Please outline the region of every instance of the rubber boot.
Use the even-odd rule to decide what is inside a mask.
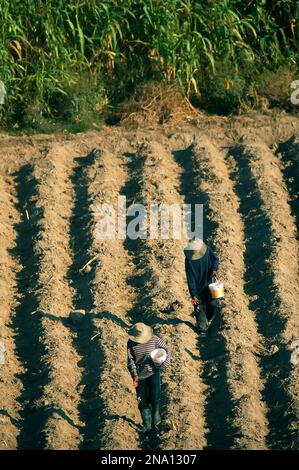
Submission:
[[[160,413],[159,404],[157,404],[154,406],[153,417],[153,422],[155,426],[159,425],[161,422],[161,417]]]
[[[151,411],[149,408],[145,408],[141,410],[141,414],[143,421],[143,425],[141,429],[141,432],[144,433],[149,432],[152,428],[152,416]]]
[[[196,322],[200,333],[206,333],[209,327],[209,323],[206,316],[205,308],[203,307],[197,306],[197,308],[195,312]]]

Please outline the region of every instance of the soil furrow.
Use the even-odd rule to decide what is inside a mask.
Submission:
[[[72,272],[74,286],[77,292],[76,307],[87,311],[77,331],[77,347],[84,359],[84,369],[82,385],[84,385],[81,407],[81,417],[85,424],[82,448],[121,449],[139,449],[138,426],[139,418],[134,391],[126,366],[126,346],[127,338],[126,329],[131,323],[125,312],[130,308],[131,291],[125,283],[127,272],[130,268],[130,262],[123,246],[122,240],[101,239],[96,226],[100,221],[100,204],[110,204],[117,209],[118,191],[124,180],[125,174],[121,167],[121,158],[106,151],[97,152],[93,150],[88,157],[78,158],[78,165],[74,175],[74,182],[76,190],[76,199],[73,217],[73,248],[76,259]],[[78,275],[78,269],[95,256],[97,256],[88,269]]]
[[[208,437],[209,448],[260,449],[265,448],[265,438],[267,431],[267,422],[265,416],[265,406],[262,402],[261,392],[263,385],[260,376],[259,365],[254,354],[254,346],[260,342],[254,317],[248,309],[248,300],[244,292],[243,277],[245,268],[243,256],[244,240],[244,228],[238,212],[239,202],[233,190],[233,184],[229,177],[224,158],[207,137],[203,135],[195,138],[194,145],[190,147],[187,153],[179,155],[186,172],[185,178],[194,177],[194,188],[188,193],[195,203],[203,203],[204,217],[204,236],[215,249],[220,259],[220,278],[224,280],[226,290],[225,301],[221,304],[222,324],[219,332],[215,327],[207,339],[200,340],[200,348],[203,359],[208,359],[208,367],[205,371],[205,380],[210,389],[208,414],[212,431]],[[222,394],[223,390],[226,398],[221,407]],[[222,409],[221,416],[218,412]]]
[[[14,336],[14,332],[12,326],[12,316],[17,303],[16,296],[16,273],[19,266],[11,255],[11,250],[15,247],[16,239],[16,234],[12,225],[12,219],[19,217],[14,205],[14,198],[12,194],[11,182],[9,176],[0,174],[0,186],[1,190],[0,199],[0,257],[1,261],[0,268],[0,364],[1,371],[0,392],[0,449],[5,450],[15,450],[17,447],[17,440],[19,433],[20,406],[17,400],[21,393],[22,387],[19,377],[20,373],[23,372],[20,362],[17,356]]]
[[[226,367],[227,355],[224,337],[217,332],[221,326],[218,318],[214,328],[211,328],[208,335],[208,341],[202,341],[203,337],[199,338],[198,345],[203,366],[202,379],[206,386],[206,393],[205,414],[208,430],[206,437],[208,449],[228,448],[232,446],[235,429],[232,423],[232,419],[228,419],[231,413],[232,407],[232,403],[227,382],[227,372]],[[196,182],[196,172],[192,161],[193,149],[193,144],[184,142],[182,138],[178,139],[175,134],[174,141],[178,141],[173,146],[174,150],[173,155],[183,171],[181,178],[180,191],[186,203],[191,204],[194,210],[195,204],[203,204],[203,221],[204,235],[214,233],[216,226],[213,220],[207,217],[209,210],[208,200],[206,195],[200,191]],[[175,150],[179,147],[183,147],[185,150]]]
[[[236,180],[236,189],[241,201],[240,209],[245,227],[246,241],[245,262],[246,260],[245,286],[246,292],[251,298],[250,308],[255,311],[260,333],[263,337],[265,350],[261,352],[261,364],[264,374],[265,389],[263,395],[268,407],[269,432],[266,444],[271,448],[293,448],[296,444],[296,439],[298,420],[298,368],[292,368],[290,362],[290,353],[287,349],[292,339],[298,339],[298,310],[296,306],[296,294],[298,290],[298,263],[295,225],[287,202],[288,198],[279,164],[276,158],[262,142],[243,139],[243,143],[231,150],[229,160],[233,157],[232,165],[236,168],[232,171]]]
[[[17,444],[19,449],[43,449],[44,441],[42,433],[45,422],[45,408],[42,410],[35,406],[35,400],[41,399],[43,386],[49,382],[49,370],[43,363],[43,358],[45,354],[45,349],[42,341],[40,320],[37,315],[31,315],[38,307],[38,301],[36,296],[35,287],[38,281],[39,261],[34,249],[35,240],[40,231],[39,226],[42,216],[36,206],[37,182],[34,176],[34,169],[32,163],[24,164],[14,175],[16,186],[16,201],[15,205],[19,215],[15,220],[14,227],[16,234],[16,245],[12,250],[12,254],[19,263],[20,267],[17,273],[17,304],[12,322],[15,333],[16,350],[24,371],[20,375],[23,389],[19,399],[21,410],[22,425]],[[30,220],[26,215],[30,215]]]
[[[290,204],[292,211],[293,216],[296,218],[297,228],[299,224],[299,144],[298,137],[294,135],[291,138],[284,142],[279,143],[276,154],[281,157],[282,169],[283,173],[285,182],[288,189],[290,200]],[[298,237],[298,230],[297,232],[297,239]]]
[[[23,377],[24,392],[21,401],[24,405],[22,430],[19,439],[19,448],[77,449],[80,439],[80,429],[77,410],[78,394],[76,390],[80,375],[76,364],[78,357],[74,351],[66,317],[71,309],[71,293],[66,280],[67,268],[71,260],[68,250],[68,221],[72,194],[61,196],[68,190],[72,153],[54,145],[45,157],[39,156],[34,159],[32,165],[24,165],[17,175],[18,208],[22,215],[22,221],[17,225],[18,243],[14,254],[19,257],[22,267],[19,276],[19,292],[21,299],[16,313],[15,326],[18,331],[19,354],[24,362],[26,372]]]
[[[143,448],[184,449],[202,449],[205,444],[205,424],[203,415],[204,397],[204,388],[200,379],[201,365],[197,348],[197,335],[194,331],[194,322],[190,314],[191,308],[186,296],[186,286],[182,287],[184,281],[183,240],[163,239],[126,239],[126,246],[136,265],[130,282],[138,291],[137,298],[130,315],[136,321],[143,321],[153,326],[158,335],[162,337],[171,348],[173,357],[170,367],[163,373],[162,424],[161,429],[142,441]],[[179,168],[173,159],[165,141],[166,148],[160,144],[145,141],[139,148],[137,153],[126,154],[130,179],[121,192],[127,197],[128,204],[143,203],[148,211],[151,204],[179,204],[183,202],[177,191],[179,174]]]
[[[70,233],[69,221],[71,214],[73,192],[71,183],[73,152],[72,147],[64,146],[60,143],[44,149],[44,156],[36,158],[34,175],[38,182],[36,207],[43,215],[40,225],[40,235],[35,242],[35,253],[39,260],[39,270],[38,281],[35,287],[38,300],[38,307],[43,313],[41,319],[42,336],[46,353],[43,362],[49,370],[49,382],[43,387],[43,395],[39,405],[46,407],[47,420],[44,431],[46,449],[77,449],[81,440],[80,433],[80,423],[78,414],[80,370],[77,364],[80,358],[72,346],[73,336],[70,331],[68,318],[72,305],[72,291],[67,280],[68,268],[72,261],[69,247]]]

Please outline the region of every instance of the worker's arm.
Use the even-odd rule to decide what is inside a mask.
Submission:
[[[187,281],[189,292],[192,298],[197,298],[197,289],[196,282],[193,270],[189,260],[186,257],[185,260],[185,269]]]
[[[127,350],[127,366],[130,374],[133,380],[133,384],[135,388],[138,384],[138,377],[137,368],[130,348],[128,345]]]

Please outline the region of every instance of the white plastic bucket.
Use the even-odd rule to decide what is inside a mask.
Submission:
[[[161,364],[165,361],[166,357],[166,352],[164,349],[160,348],[156,349],[154,349],[151,353],[151,357],[154,363]]]
[[[211,295],[213,299],[219,299],[224,297],[224,285],[218,281],[216,279],[216,281],[210,284],[209,283],[209,288]]]

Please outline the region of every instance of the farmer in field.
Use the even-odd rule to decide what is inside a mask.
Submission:
[[[190,240],[184,250],[185,256],[185,268],[189,292],[191,297],[198,326],[201,331],[206,331],[217,312],[219,300],[212,298],[209,288],[209,284],[212,283],[212,277],[217,277],[219,264],[218,259],[210,247],[205,244],[200,238],[195,238]]]
[[[129,338],[127,346],[128,369],[133,380],[133,384],[137,391],[138,403],[143,421],[143,426],[140,432],[147,432],[152,429],[152,425],[157,425],[161,423],[160,408],[161,380],[160,375],[160,371],[164,369],[169,365],[171,356],[170,350],[163,341],[158,336],[154,335],[151,327],[140,322],[134,325],[129,329],[128,334]]]

